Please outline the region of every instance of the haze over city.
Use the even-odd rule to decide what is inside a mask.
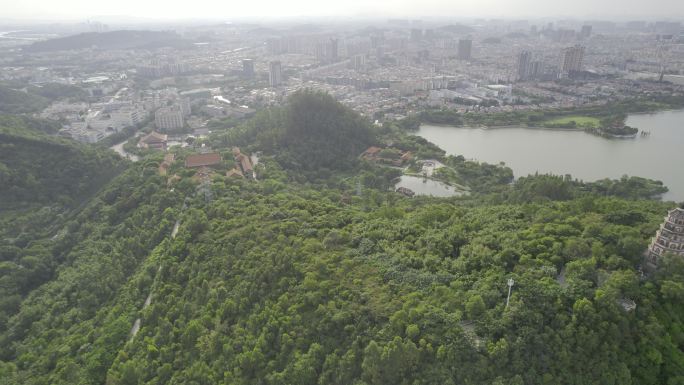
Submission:
[[[98,2],[86,0],[66,0],[60,1],[40,0],[25,2],[1,0],[2,13],[1,19],[73,20],[79,18],[116,17],[122,19],[201,19],[220,20],[301,18],[306,17],[349,18],[358,17],[374,19],[392,17],[418,18],[422,17],[443,18],[559,18],[607,19],[611,20],[664,18],[673,19],[684,17],[684,2],[676,0],[643,1],[639,0],[588,0],[566,1],[526,0],[511,1],[505,0],[427,0],[418,2],[410,0],[357,0],[339,1],[298,0],[290,1],[266,0],[231,2],[202,0],[189,2],[145,1],[126,0],[106,2]]]

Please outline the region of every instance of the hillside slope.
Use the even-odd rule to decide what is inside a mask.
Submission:
[[[29,92],[25,92],[0,83],[0,113],[20,113],[35,112],[45,108],[49,105],[49,100],[46,98]]]
[[[91,195],[123,169],[124,163],[116,154],[72,141],[47,135],[42,129],[50,129],[50,126],[43,127],[31,119],[0,115],[0,210],[38,204],[59,203],[63,205],[79,204],[81,199]]]
[[[335,191],[283,185],[274,165],[272,174],[264,175],[261,183],[217,177],[212,184],[213,200],[208,203],[185,182],[170,193],[163,179],[152,175],[138,180],[139,170],[132,170],[89,209],[73,232],[82,236],[65,257],[69,262],[54,280],[32,293],[10,320],[2,341],[6,347],[4,373],[10,384],[67,383],[101,384],[162,383],[298,384],[601,383],[664,383],[682,374],[682,337],[676,331],[684,315],[676,306],[683,291],[674,286],[684,273],[680,261],[654,280],[641,281],[634,267],[650,234],[656,229],[666,205],[658,202],[600,198],[530,204],[461,204],[458,200],[398,199],[394,203],[363,201],[350,205],[340,204]],[[509,308],[504,308],[509,276],[516,280]],[[633,213],[629,225],[615,220],[614,211]],[[638,309],[628,312],[619,305],[623,299],[635,300]],[[180,231],[174,240],[170,236],[174,218],[180,219]],[[138,316],[142,326],[134,338],[128,333]],[[179,203],[185,200],[188,208],[179,213]],[[127,183],[140,183],[130,194]],[[143,306],[148,294],[152,305]]]

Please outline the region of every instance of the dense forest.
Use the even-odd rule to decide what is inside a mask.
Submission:
[[[68,140],[47,135],[56,131],[54,127],[41,121],[9,116],[0,116],[0,209],[15,208],[33,204],[56,203],[67,205],[80,204],[81,200],[93,193],[114,175],[122,170],[124,166],[116,155]]]
[[[291,96],[283,108],[273,108],[260,112],[256,117],[246,124],[215,136],[210,143],[214,146],[223,146],[234,145],[247,146],[275,155],[280,164],[289,169],[305,173],[322,170],[348,169],[354,164],[359,154],[376,141],[376,135],[369,122],[337,102],[328,94],[303,89]]]
[[[390,125],[375,128],[325,95],[306,92],[295,95],[285,107],[262,111],[249,122],[211,137],[206,143],[226,153],[232,145],[262,152],[258,181],[226,177],[218,173],[200,185],[178,161],[169,170],[179,178],[158,175],[159,154],[127,166],[80,206],[55,215],[48,201],[0,221],[0,376],[6,384],[616,384],[684,384],[684,307],[684,260],[668,257],[657,272],[643,277],[638,270],[644,249],[673,203],[654,199],[666,189],[661,183],[633,177],[585,183],[566,176],[535,175],[511,183],[510,169],[447,157],[435,146]],[[394,170],[362,161],[357,157],[367,145],[382,145],[391,140],[393,147],[442,159],[473,193],[453,198],[405,197],[388,189]],[[14,129],[49,147],[56,144],[33,129]],[[97,168],[105,153],[98,149],[84,166]],[[510,302],[506,307],[509,277],[514,280]],[[10,165],[32,173],[32,167],[24,162]]]
[[[49,105],[49,100],[43,96],[13,88],[7,85],[0,84],[0,113],[19,113],[34,112],[43,109]]]
[[[79,87],[71,85],[66,85],[54,83],[48,83],[40,85],[34,85],[26,86],[17,82],[16,84],[10,83],[0,83],[0,114],[14,114],[36,112],[43,110],[53,101],[64,99],[81,100],[87,99],[87,93]]]

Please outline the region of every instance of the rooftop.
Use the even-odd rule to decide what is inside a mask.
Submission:
[[[186,167],[199,167],[215,165],[221,162],[223,157],[218,153],[207,153],[205,154],[199,154],[189,155],[186,157],[185,164]]]
[[[152,131],[152,132],[142,138],[141,138],[140,142],[145,143],[156,143],[163,142],[167,141],[168,136],[166,134],[162,134],[155,131]]]

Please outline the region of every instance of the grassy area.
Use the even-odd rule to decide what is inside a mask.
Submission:
[[[570,115],[572,116],[567,116],[551,119],[541,122],[541,126],[557,127],[573,125],[572,124],[574,121],[577,127],[586,128],[597,128],[600,124],[600,119],[596,117],[576,115]]]
[[[532,127],[567,128],[598,129],[600,125],[600,120],[605,117],[658,111],[662,110],[684,108],[684,95],[659,95],[642,98],[613,102],[605,105],[558,109],[552,108],[544,110],[518,110],[492,113],[484,112],[475,112],[459,113],[454,110],[442,109],[428,109],[421,111],[417,118],[422,123],[442,124],[456,126],[486,126],[490,127],[514,125],[526,125]],[[413,130],[417,127],[414,122],[408,121],[413,124]]]

